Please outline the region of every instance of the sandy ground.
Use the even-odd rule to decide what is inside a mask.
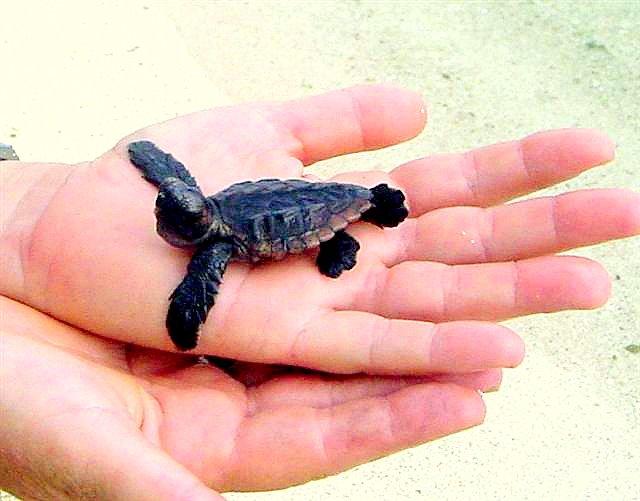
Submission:
[[[430,104],[429,131],[406,145],[326,162],[313,169],[322,175],[355,168],[390,168],[405,160],[435,152],[454,151],[524,135],[540,129],[574,126],[601,127],[618,141],[617,161],[546,192],[583,188],[623,186],[640,189],[637,160],[640,156],[640,10],[636,2],[403,2],[399,1],[297,2],[192,2],[136,0],[127,2],[0,2],[0,142],[13,144],[22,159],[71,162],[94,158],[125,134],[144,125],[198,109],[231,102],[298,97],[361,82],[395,82],[423,92]],[[578,254],[602,261],[614,279],[613,298],[601,311],[532,316],[509,323],[527,340],[528,356],[522,367],[507,373],[501,391],[486,397],[489,409],[486,423],[481,427],[362,466],[344,474],[275,493],[227,495],[231,500],[416,499],[640,499],[640,355],[625,348],[640,343],[640,250],[637,239],[581,250]]]

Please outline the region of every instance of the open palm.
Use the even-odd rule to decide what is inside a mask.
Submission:
[[[122,464],[122,456],[140,454],[131,471],[148,469],[147,482],[159,489],[178,476],[196,489],[204,488],[172,461],[171,456],[209,484],[221,489],[275,488],[337,471],[388,452],[471,426],[483,420],[483,405],[475,390],[495,387],[501,374],[495,368],[518,365],[524,352],[520,338],[494,321],[530,313],[599,306],[608,298],[609,279],[597,262],[553,254],[562,250],[635,234],[640,227],[638,196],[622,190],[592,190],[504,205],[505,201],[575,175],[613,158],[613,145],[603,134],[585,129],[548,132],[462,154],[428,157],[400,166],[391,173],[363,172],[340,175],[340,180],[371,186],[385,181],[405,191],[412,216],[397,228],[383,230],[361,222],[349,230],[362,244],[356,268],[334,281],[319,274],[311,257],[303,255],[259,266],[230,265],[215,306],[203,328],[197,352],[234,358],[255,364],[237,367],[233,378],[213,366],[196,363],[193,356],[176,354],[163,326],[169,295],[183,276],[190,254],[167,245],[155,234],[153,209],[156,192],[127,161],[126,144],[137,139],[150,139],[187,165],[207,195],[245,179],[302,177],[304,165],[339,154],[381,147],[410,138],[420,131],[426,118],[418,96],[386,87],[361,87],[292,103],[238,106],[197,113],[141,130],[95,161],[75,166],[41,166],[20,171],[20,191],[3,225],[1,293],[34,309],[7,300],[3,307],[18,319],[14,325],[37,325],[45,333],[25,349],[19,340],[35,329],[5,328],[16,333],[15,354],[40,353],[42,371],[31,371],[45,395],[60,403],[60,433],[69,441],[83,432],[103,454],[102,464]],[[256,363],[291,365],[354,376],[323,376],[301,372],[282,375]],[[79,390],[74,394],[59,389],[71,386]],[[53,375],[48,366],[64,367]],[[61,324],[35,309],[68,323]],[[253,372],[265,371],[255,382]],[[59,380],[60,388],[46,383]]]
[[[412,374],[483,369],[490,363],[500,366],[520,358],[522,347],[518,339],[505,328],[489,322],[530,313],[599,306],[608,296],[609,280],[600,266],[583,258],[547,256],[565,249],[628,235],[637,230],[637,216],[628,208],[638,198],[621,190],[592,190],[504,206],[497,203],[574,175],[587,168],[611,160],[613,145],[602,133],[586,130],[566,130],[544,133],[460,155],[430,157],[400,166],[391,173],[373,172],[343,174],[338,178],[371,186],[383,181],[400,187],[407,195],[412,217],[397,228],[384,230],[362,222],[350,230],[362,245],[356,268],[334,281],[319,274],[311,257],[303,255],[259,266],[232,264],[204,328],[197,351],[253,362],[290,364],[341,373]],[[236,181],[266,177],[302,177],[303,165],[338,154],[383,146],[413,137],[426,120],[420,99],[413,94],[383,87],[362,87],[293,103],[238,106],[193,114],[139,131],[96,161],[43,174],[21,205],[12,249],[20,266],[7,267],[2,288],[5,294],[78,327],[106,337],[158,349],[173,349],[164,325],[169,295],[184,275],[190,252],[170,247],[156,235],[153,208],[157,190],[144,181],[127,159],[126,144],[138,138],[150,139],[185,163],[198,179],[205,193],[213,193]]]

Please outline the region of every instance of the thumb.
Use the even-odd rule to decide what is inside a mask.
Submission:
[[[109,418],[109,431],[101,435],[105,438],[99,449],[88,441],[88,449],[96,455],[97,467],[92,480],[105,491],[104,499],[143,500],[173,500],[206,501],[223,500],[224,498],[208,487],[186,468],[145,438],[139,430],[129,422],[123,423]]]
[[[50,499],[169,500],[219,500],[224,499],[205,485],[191,472],[156,445],[158,440],[148,434],[157,429],[153,413],[144,413],[139,387],[118,371],[88,362],[87,358],[99,359],[101,355],[85,353],[85,359],[52,346],[67,343],[69,352],[82,352],[89,344],[81,341],[72,346],[70,332],[62,333],[34,312],[21,318],[15,309],[15,303],[6,300],[0,303],[0,406],[0,487],[26,499]],[[47,343],[34,339],[32,332],[38,332]],[[21,334],[14,334],[13,329],[22,329]]]
[[[74,413],[73,418],[68,414],[51,418],[46,426],[48,430],[46,440],[33,440],[38,446],[24,457],[24,464],[13,469],[17,478],[9,479],[5,488],[19,496],[54,499],[97,499],[151,501],[177,500],[202,501],[225,500],[222,496],[209,488],[187,469],[145,438],[131,420],[107,410],[98,408],[88,408]],[[55,434],[51,433],[52,428],[59,431]]]

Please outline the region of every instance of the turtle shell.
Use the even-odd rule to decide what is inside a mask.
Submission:
[[[264,259],[280,259],[289,253],[300,253],[332,238],[336,232],[342,230],[350,223],[358,220],[365,211],[371,208],[372,191],[362,186],[339,183],[318,183],[295,179],[289,180],[265,179],[260,181],[237,183],[211,197],[218,207],[223,221],[230,229],[232,235],[238,242],[235,258],[254,262]]]

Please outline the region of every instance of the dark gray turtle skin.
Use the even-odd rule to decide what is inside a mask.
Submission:
[[[359,243],[344,230],[351,223],[362,220],[384,227],[395,227],[408,216],[403,193],[384,184],[371,189],[353,184],[309,182],[298,179],[266,179],[238,183],[206,198],[194,179],[183,164],[148,141],[138,141],[128,145],[129,160],[139,169],[146,180],[159,188],[156,204],[157,231],[169,244],[180,247],[194,247],[195,251],[183,280],[171,295],[166,324],[171,340],[180,351],[191,350],[197,346],[199,331],[213,305],[229,261],[258,262],[264,260],[278,260],[319,246],[316,263],[321,273],[335,279],[342,273],[355,267]]]

